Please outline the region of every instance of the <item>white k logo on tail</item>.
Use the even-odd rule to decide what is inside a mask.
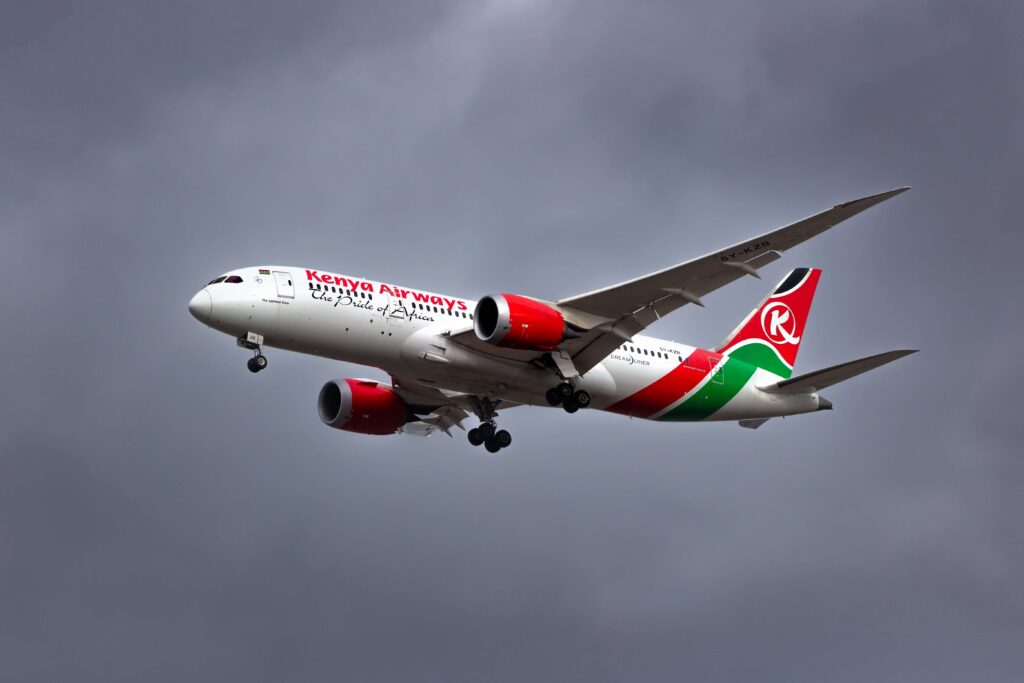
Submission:
[[[800,342],[800,337],[795,336],[796,328],[796,319],[790,307],[784,303],[778,301],[769,304],[763,308],[760,317],[762,329],[766,337],[775,344],[790,344],[795,345]]]

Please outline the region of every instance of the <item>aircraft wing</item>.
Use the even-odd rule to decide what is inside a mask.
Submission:
[[[703,305],[701,297],[747,275],[758,277],[758,269],[780,258],[783,252],[876,205],[911,188],[903,187],[846,202],[792,224],[727,247],[698,258],[631,280],[553,302],[569,322],[586,331],[578,338],[564,342],[556,353],[580,374],[585,374],[622,344],[665,315],[687,304]],[[445,336],[476,351],[517,361],[531,361],[541,355],[535,352],[499,348],[477,339],[472,328],[448,331]]]
[[[559,300],[556,304],[571,317],[572,312],[580,312],[582,318],[591,317],[605,319],[580,339],[571,341],[568,347],[574,364],[581,374],[598,364],[610,353],[625,341],[668,313],[690,303],[702,305],[701,297],[747,275],[756,276],[759,268],[780,258],[779,254],[880,203],[910,189],[903,187],[886,192],[849,201],[789,225],[666,269],[601,289]]]

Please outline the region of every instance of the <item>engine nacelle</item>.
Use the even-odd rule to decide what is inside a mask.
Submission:
[[[483,297],[478,303],[474,313],[474,327],[476,335],[480,340],[503,347],[530,350],[552,350],[570,335],[565,320],[558,310],[536,300],[512,294],[496,294]]]
[[[388,386],[369,380],[344,379],[328,381],[320,391],[317,403],[320,418],[326,425],[338,429],[366,434],[383,435],[395,433],[407,420],[408,410],[405,401]]]

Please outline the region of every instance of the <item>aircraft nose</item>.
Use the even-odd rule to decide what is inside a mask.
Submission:
[[[206,287],[194,295],[190,301],[188,306],[190,314],[203,324],[208,324],[212,311],[212,299]]]

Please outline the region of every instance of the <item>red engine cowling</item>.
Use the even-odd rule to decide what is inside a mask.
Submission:
[[[477,337],[483,341],[504,347],[529,350],[552,350],[567,337],[566,323],[561,313],[547,304],[526,297],[510,294],[497,294],[483,297],[477,304],[474,314],[474,327]]]
[[[317,402],[320,419],[328,426],[338,429],[366,434],[383,435],[395,433],[406,421],[408,413],[406,402],[387,386],[374,381],[349,379],[328,381],[321,390]]]

